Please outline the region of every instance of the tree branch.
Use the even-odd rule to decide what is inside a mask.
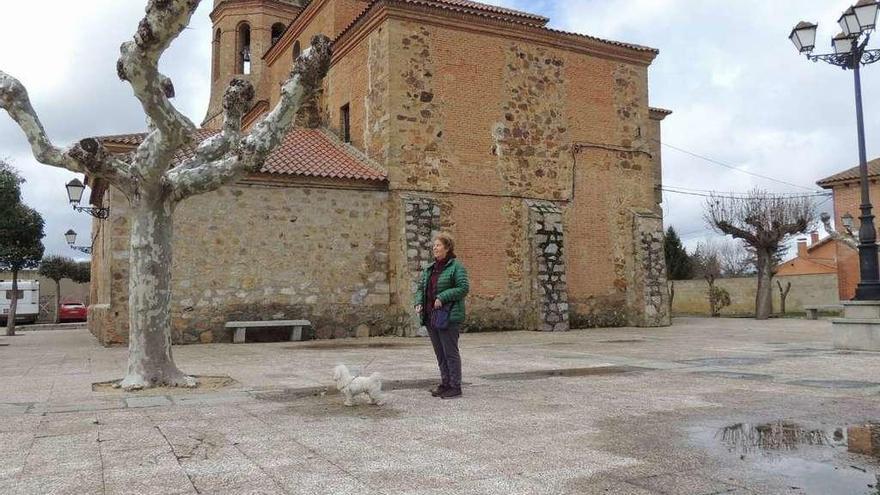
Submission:
[[[830,215],[827,213],[822,213],[820,218],[826,231],[832,239],[839,241],[854,249],[858,249],[859,240],[849,232],[842,234],[831,227],[830,222]]]
[[[126,187],[131,180],[130,166],[107,151],[98,140],[91,138],[84,139],[70,147],[62,149],[52,144],[32,106],[25,87],[14,77],[0,71],[0,105],[20,127],[30,143],[33,155],[38,162],[107,180],[122,188]]]
[[[146,9],[146,15],[141,21],[132,41],[124,43],[120,49],[121,54],[117,64],[117,72],[120,79],[129,82],[146,115],[159,132],[164,147],[175,149],[189,140],[196,126],[173,106],[170,100],[174,95],[174,88],[170,79],[158,71],[158,62],[163,53],[188,24],[201,0],[150,0]]]
[[[250,91],[240,82],[233,81],[227,94],[230,98],[226,111],[224,130],[219,139],[205,145],[201,153],[202,158],[215,155],[228,146],[222,157],[203,163],[198,163],[198,156],[190,162],[166,173],[166,179],[173,189],[174,198],[178,200],[215,189],[234,180],[243,172],[259,170],[268,155],[280,142],[293,124],[294,118],[302,104],[317,93],[329,67],[330,57],[330,40],[323,36],[315,36],[312,40],[312,46],[299,56],[290,77],[282,87],[280,100],[274,109],[256,124],[244,138],[237,137],[243,111],[239,99],[246,97],[253,98],[252,87]]]

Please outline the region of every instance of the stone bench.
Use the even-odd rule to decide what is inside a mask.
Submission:
[[[818,320],[818,311],[843,311],[843,305],[814,305],[812,306],[803,306],[806,315],[806,319],[811,320]]]
[[[273,328],[284,327],[292,327],[289,341],[296,341],[305,340],[303,331],[303,327],[311,327],[311,322],[307,320],[272,320],[270,321],[231,321],[226,323],[224,327],[235,329],[233,343],[244,343],[247,329]]]

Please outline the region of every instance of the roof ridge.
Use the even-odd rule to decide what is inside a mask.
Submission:
[[[469,8],[452,3],[448,0],[371,0],[367,7],[347,25],[336,36],[333,42],[335,44],[345,37],[361,20],[367,16],[379,2],[392,2],[418,5],[456,12],[461,12],[525,27],[537,29],[551,33],[587,39],[609,45],[644,52],[659,54],[659,50],[651,47],[630,43],[611,40],[585,34],[547,27],[546,23],[538,24],[515,18],[519,17],[525,17],[530,14],[520,12],[521,16],[511,13],[505,16],[501,12],[473,7]],[[486,4],[479,4],[479,2],[472,2],[481,5],[491,7]],[[500,6],[499,9],[506,9]]]

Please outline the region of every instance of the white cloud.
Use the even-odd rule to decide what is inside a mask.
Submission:
[[[56,145],[63,146],[87,136],[134,132],[144,128],[143,114],[128,85],[118,80],[115,67],[120,44],[131,37],[144,11],[145,1],[98,0],[80,1],[58,0],[32,0],[27,2],[5,2],[2,8],[4,22],[0,34],[0,69],[20,79],[27,87],[32,101],[50,137]],[[67,203],[64,185],[76,174],[39,164],[33,159],[23,134],[5,113],[0,112],[0,157],[9,157],[27,180],[23,187],[23,200],[42,214],[46,222],[44,245],[48,254],[83,256],[66,246],[62,234],[71,227],[79,233],[78,244],[87,244],[92,221],[87,215],[73,212]],[[182,33],[163,58],[161,68],[174,80],[177,96],[174,102],[195,122],[200,122],[206,110],[209,96],[210,42],[210,21],[208,17],[213,2],[205,0],[197,11],[189,28]]]
[[[547,15],[553,27],[656,47],[662,51],[650,70],[651,104],[675,111],[663,124],[663,141],[754,172],[809,186],[822,177],[854,165],[857,159],[851,74],[823,64],[812,65],[796,54],[787,37],[792,26],[801,19],[820,21],[819,44],[826,47],[837,30],[836,18],[851,0],[543,0],[487,0],[491,3]],[[25,81],[49,133],[57,144],[67,144],[84,136],[137,131],[143,128],[143,115],[128,86],[115,78],[115,63],[120,43],[129,38],[143,12],[144,0],[34,0],[3,3],[3,20],[14,19],[0,28],[0,67]],[[11,156],[29,181],[24,188],[25,200],[43,214],[47,221],[47,251],[71,255],[60,236],[70,226],[82,234],[88,231],[88,217],[71,212],[65,201],[63,185],[73,175],[34,163],[21,133],[5,115],[0,115],[0,156]],[[209,93],[211,0],[204,0],[189,26],[163,58],[162,68],[175,82],[178,106],[195,122],[200,122],[205,112]],[[798,189],[751,177],[666,148],[663,153],[665,183],[692,188],[742,192],[756,185],[780,192]],[[880,154],[880,92],[876,91],[880,65],[863,71],[869,156]],[[700,198],[666,195],[666,221],[685,233],[703,229]]]

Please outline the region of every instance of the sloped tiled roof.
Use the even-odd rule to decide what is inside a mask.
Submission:
[[[858,181],[860,178],[860,167],[856,166],[825,178],[817,182],[817,186],[826,187],[839,183],[850,181]],[[880,158],[867,162],[867,166],[868,178],[880,176]]]
[[[326,132],[318,129],[295,128],[287,134],[281,143],[267,158],[259,172],[280,175],[294,175],[331,178],[384,181],[388,175],[349,146],[340,142]],[[131,146],[138,146],[147,134],[141,133],[99,137],[103,143]],[[197,144],[218,132],[213,130],[200,129],[195,132],[193,145],[178,151],[176,160],[181,161],[192,157]]]
[[[609,40],[593,36],[546,27],[549,19],[539,15],[481,3],[469,0],[383,0],[389,2],[416,5],[443,10],[468,13],[489,18],[498,19],[534,28],[559,35],[592,40],[601,43],[641,52],[658,54],[659,50],[650,47],[629,43]],[[373,7],[382,0],[372,0],[364,10],[337,35],[336,41],[340,40],[371,12]]]
[[[537,22],[543,25],[549,22],[549,18],[539,15],[498,6],[490,5],[469,0],[410,0],[412,3],[437,4],[442,7],[456,7],[484,11],[503,16],[508,16],[525,20],[528,22]]]

